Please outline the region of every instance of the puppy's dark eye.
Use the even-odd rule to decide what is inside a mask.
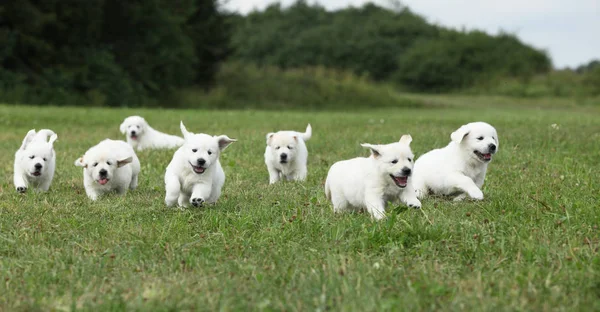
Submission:
[[[476,139],[480,141],[484,139],[482,136],[481,136]]]
[[[393,164],[397,164],[398,162],[398,160],[396,159],[390,162]]]
[[[47,161],[47,160],[44,156],[43,161]]]
[[[93,164],[93,167],[95,167],[99,164],[97,162]]]
[[[207,153],[209,154],[207,155],[211,155],[212,153],[213,152],[209,150]]]
[[[197,149],[192,149],[192,152],[195,153],[197,152]]]
[[[141,126],[137,126],[135,127],[139,129],[140,127]]]
[[[287,148],[291,150],[292,149],[294,148],[291,146],[287,146]]]
[[[109,166],[113,164],[109,161],[107,161],[107,165],[109,165]]]
[[[411,162],[412,162],[412,159],[411,158],[407,158],[408,161]]]
[[[280,148],[280,146],[278,146],[274,149],[279,150]]]
[[[33,155],[32,155],[28,158],[33,159],[36,157]]]

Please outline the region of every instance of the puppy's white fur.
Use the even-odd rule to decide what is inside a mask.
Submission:
[[[120,126],[120,131],[124,134],[126,134],[127,142],[135,149],[139,151],[146,149],[174,148],[183,145],[184,141],[182,137],[163,133],[152,128],[145,120],[145,119],[139,116],[131,116],[126,118]]]
[[[312,129],[309,123],[304,133],[294,131],[282,131],[267,134],[267,145],[264,156],[270,179],[270,184],[276,183],[282,179],[301,181],[305,180],[307,175],[307,163],[308,153],[305,142],[311,138],[312,134]]]
[[[201,206],[205,203],[215,203],[220,196],[222,187],[225,180],[225,175],[219,161],[219,156],[224,149],[236,140],[230,138],[225,135],[216,136],[212,136],[205,134],[195,134],[187,131],[182,121],[180,127],[185,140],[184,145],[177,150],[166,170],[165,177],[166,196],[165,201],[167,206],[172,206],[176,203],[182,207],[186,207],[189,203],[196,207]]]
[[[92,200],[97,200],[100,195],[108,192],[115,191],[119,194],[125,194],[128,188],[132,190],[136,188],[138,183],[138,176],[140,172],[140,162],[132,147],[124,141],[105,139],[95,146],[91,148],[81,157],[75,161],[75,165],[83,168],[83,177],[85,190],[88,197]]]
[[[52,146],[58,137],[52,130],[44,129],[36,133],[35,128],[28,132],[23,141],[21,146],[15,154],[14,169],[14,184],[17,191],[21,193],[25,192],[29,187],[33,187],[33,191],[48,191],[53,179],[55,168],[55,152]]]
[[[385,217],[385,209],[388,201],[401,201],[410,207],[421,208],[421,203],[417,198],[410,177],[413,165],[413,154],[410,148],[410,143],[412,139],[410,135],[403,135],[399,142],[385,145],[360,144],[371,149],[371,156],[367,158],[362,157],[341,161],[333,164],[329,171],[325,185],[325,193],[328,199],[332,201],[334,212],[339,212],[352,209],[366,209],[372,217],[378,220]]]
[[[430,193],[440,195],[453,196],[455,200],[461,200],[468,196],[476,200],[480,200],[484,198],[481,188],[485,178],[487,167],[493,156],[498,150],[499,143],[497,133],[494,127],[484,122],[474,122],[462,126],[451,134],[451,141],[445,148],[435,149],[421,156],[415,163],[413,182],[417,192],[417,196],[421,198]]]

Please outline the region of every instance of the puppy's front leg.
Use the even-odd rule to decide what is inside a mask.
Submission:
[[[294,173],[292,177],[293,180],[296,181],[303,181],[306,179],[307,175],[307,171],[306,167],[302,167],[304,168],[298,168]]]
[[[18,168],[15,168],[14,177],[14,184],[17,192],[22,193],[26,192],[26,191],[28,187],[28,183]]]
[[[47,179],[39,186],[39,190],[43,192],[47,192],[48,191],[52,181],[51,179]]]
[[[181,192],[178,198],[178,204],[180,207],[184,207],[184,208],[188,206],[190,201],[190,195],[187,194],[183,192]]]
[[[268,168],[269,176],[269,183],[272,184],[273,184],[279,181],[280,179],[280,172],[276,169],[268,165],[267,168]]]
[[[92,201],[96,201],[98,199],[99,195],[99,193],[94,189],[90,187],[86,187],[85,190],[87,195]]]
[[[472,179],[466,176],[459,174],[455,174],[448,179],[451,184],[455,187],[461,191],[466,193],[472,198],[476,200],[483,200],[484,197],[482,191],[480,190]]]
[[[165,179],[165,187],[166,191],[165,202],[168,208],[169,207],[170,207],[177,203],[180,195],[180,190],[181,186],[179,180],[177,176],[173,175],[174,176],[170,176]]]
[[[371,215],[374,219],[379,220],[383,219],[385,216],[385,203],[383,199],[383,195],[378,193],[371,193],[367,192],[365,199],[365,203],[367,210]]]
[[[421,208],[421,202],[418,200],[416,192],[411,184],[409,183],[400,195],[400,200],[403,202],[409,207],[417,209]]]
[[[193,186],[192,193],[190,200],[190,202],[194,207],[198,207],[202,206],[206,199],[210,196],[212,188],[212,184],[210,183],[198,183]]]

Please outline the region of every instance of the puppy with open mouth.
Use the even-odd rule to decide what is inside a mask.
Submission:
[[[484,122],[473,122],[462,126],[451,134],[451,141],[446,147],[433,150],[421,156],[415,163],[414,183],[419,199],[430,193],[440,195],[450,196],[457,200],[462,200],[468,195],[471,199],[480,200],[484,198],[481,189],[484,183],[487,168],[493,157],[498,151],[499,147],[498,135],[494,127]]]
[[[55,170],[55,152],[53,148],[53,143],[57,140],[57,136],[52,130],[44,129],[37,132],[33,128],[26,135],[19,150],[15,153],[14,170],[14,182],[17,192],[24,193],[30,186],[35,191],[47,192],[51,185]]]
[[[264,156],[269,175],[270,184],[276,183],[282,179],[288,180],[301,181],[305,180],[307,175],[307,163],[308,153],[305,142],[311,138],[312,134],[312,129],[309,123],[304,133],[294,131],[282,131],[267,134],[267,145]]]
[[[137,186],[138,182],[138,176],[140,172],[140,162],[132,147],[124,141],[105,139],[95,146],[91,148],[81,157],[75,161],[75,165],[83,168],[84,185],[87,196],[93,201],[97,200],[100,196],[106,193],[116,191],[118,194],[125,195],[128,189],[134,190]]]
[[[196,207],[200,207],[205,203],[215,203],[220,196],[222,187],[225,180],[225,174],[219,161],[219,157],[223,150],[237,140],[231,139],[226,135],[214,136],[203,134],[196,134],[188,132],[182,121],[180,126],[185,142],[175,153],[166,170],[165,177],[164,176],[166,192],[165,202],[168,207],[172,206],[176,203],[181,207],[185,207],[191,204]]]
[[[126,135],[128,143],[135,149],[139,151],[146,149],[166,149],[178,147],[182,145],[184,141],[182,137],[166,134],[152,128],[145,119],[139,116],[130,116],[125,119],[120,126],[120,131]]]
[[[361,144],[362,146],[371,149],[371,156],[367,158],[362,157],[336,162],[330,169],[325,184],[325,193],[327,197],[333,204],[334,212],[341,212],[347,210],[355,210],[366,209],[374,219],[379,220],[385,217],[385,209],[388,201],[396,202],[400,201],[413,208],[420,208],[421,204],[417,197],[412,185],[413,154],[410,148],[412,137],[408,135],[403,135],[399,142],[383,145]]]

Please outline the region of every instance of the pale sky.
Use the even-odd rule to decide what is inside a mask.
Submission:
[[[402,4],[407,6],[413,11],[425,17],[429,22],[453,28],[479,29],[495,35],[500,30],[515,34],[526,43],[548,51],[555,67],[560,68],[577,66],[595,59],[600,59],[600,0],[441,0],[401,0]],[[294,2],[294,0],[220,0],[225,3],[224,8],[246,14],[254,9],[263,9],[270,3],[279,2],[286,6]],[[351,6],[360,6],[367,2],[373,2],[387,7],[391,1],[385,0],[307,0],[311,4],[317,2],[330,10]]]

